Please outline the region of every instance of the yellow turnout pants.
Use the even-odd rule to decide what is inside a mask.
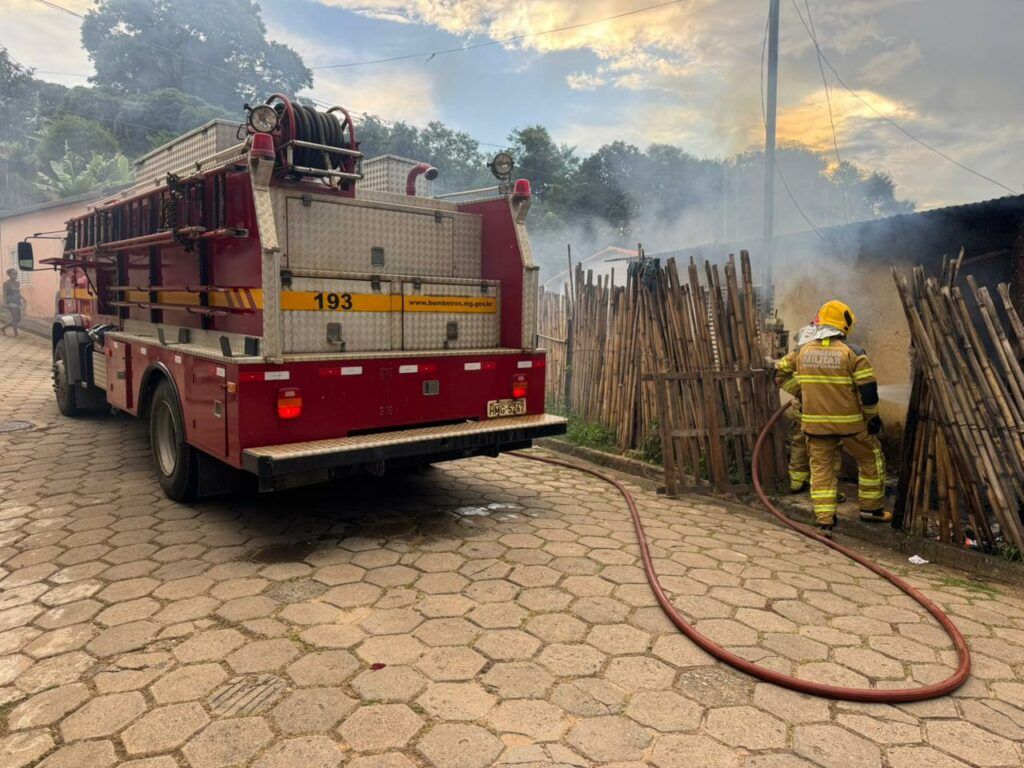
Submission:
[[[807,435],[806,440],[809,457],[812,505],[819,524],[831,524],[837,507],[836,500],[840,451],[845,449],[858,464],[858,502],[861,512],[874,512],[882,509],[884,501],[884,485],[885,477],[884,460],[878,439],[864,430],[854,436],[827,436]]]
[[[790,442],[790,453],[788,469],[790,489],[793,493],[799,491],[810,478],[810,468],[807,441],[802,429],[800,416],[798,412],[796,416],[790,420],[789,436]]]

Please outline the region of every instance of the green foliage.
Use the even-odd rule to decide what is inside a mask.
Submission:
[[[126,93],[146,94],[170,88],[199,98],[204,101],[236,112],[244,102],[258,100],[273,92],[296,93],[312,84],[312,74],[295,51],[279,43],[268,41],[259,6],[252,0],[219,0],[215,4],[201,0],[104,0],[87,12],[82,25],[82,41],[96,69],[95,83]]]
[[[1001,593],[996,589],[979,580],[948,577],[944,577],[940,579],[940,584],[943,586],[963,589],[969,591],[987,594],[993,596],[999,595]]]
[[[438,121],[432,121],[421,129],[404,122],[390,123],[371,115],[357,123],[357,134],[363,154],[367,157],[391,154],[430,163],[439,169],[439,176],[435,184],[435,191],[459,191],[491,184],[493,180],[486,168],[487,159],[480,149],[479,143],[468,133],[455,130]]]
[[[575,444],[599,450],[614,450],[616,443],[615,432],[602,425],[592,422],[583,421],[576,417],[570,416],[565,440]]]
[[[107,156],[117,154],[119,150],[119,143],[112,133],[96,121],[74,115],[61,115],[49,123],[44,131],[35,153],[41,167],[48,167],[70,154],[79,158],[88,157],[92,155]]]
[[[135,157],[185,132],[216,118],[226,116],[225,110],[208,103],[198,97],[172,89],[163,89],[148,93],[127,94],[108,87],[76,87],[67,90],[53,106],[53,113],[80,116],[100,123],[115,136],[121,151],[130,157]],[[230,114],[238,120],[242,111],[237,106]]]
[[[648,429],[647,433],[640,442],[638,446],[641,460],[660,465],[663,460],[662,444],[658,424],[656,421]]]
[[[124,156],[119,154],[112,157],[104,157],[94,152],[87,162],[80,154],[69,151],[61,159],[50,162],[50,173],[39,173],[38,186],[53,199],[69,197],[128,183],[131,179],[132,163]]]

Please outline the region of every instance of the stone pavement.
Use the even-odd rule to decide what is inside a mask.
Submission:
[[[752,680],[713,661],[673,629],[651,598],[624,505],[614,490],[587,476],[510,457],[445,464],[413,476],[383,480],[369,478],[276,495],[223,498],[188,507],[164,499],[152,478],[144,429],[124,416],[70,420],[58,416],[48,387],[49,347],[39,339],[0,339],[0,421],[28,419],[35,430],[0,435],[0,767],[254,768],[564,766],[907,768],[1021,765],[1024,734],[1024,593],[1011,587],[978,587],[951,570],[914,567],[910,578],[953,615],[974,649],[974,676],[953,698],[904,706],[858,705],[810,698]],[[668,500],[636,490],[664,584],[698,628],[750,659],[804,677],[853,685],[898,686],[944,678],[955,658],[943,633],[915,604],[863,569],[773,524],[700,500]],[[908,572],[905,560],[877,551],[878,557]]]

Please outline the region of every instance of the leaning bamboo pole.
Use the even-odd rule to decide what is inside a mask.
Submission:
[[[1004,284],[997,289],[1003,301],[1003,314],[998,313],[988,288],[979,287],[972,276],[966,276],[967,293],[956,285],[964,254],[953,260],[944,259],[940,277],[926,277],[920,266],[913,271],[912,282],[892,271],[911,332],[915,373],[905,439],[910,460],[901,465],[897,517],[905,530],[963,544],[969,525],[978,543],[991,548],[1011,546],[1024,551],[1024,385],[1024,375],[1019,360],[1024,328]]]

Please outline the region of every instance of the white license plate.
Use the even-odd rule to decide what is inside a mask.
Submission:
[[[508,417],[522,415],[526,415],[526,400],[523,398],[519,399],[506,399],[489,401],[487,405],[487,417],[491,418]]]

